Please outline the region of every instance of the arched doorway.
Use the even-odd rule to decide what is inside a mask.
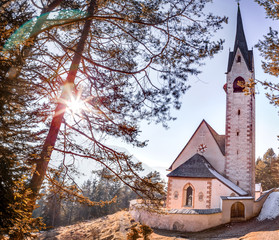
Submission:
[[[231,207],[231,220],[244,220],[245,218],[245,208],[244,204],[240,202],[238,202],[234,203]]]

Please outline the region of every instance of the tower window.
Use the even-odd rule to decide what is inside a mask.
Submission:
[[[238,77],[234,80],[233,85],[233,92],[243,92],[244,89],[243,85],[245,84],[245,80],[241,77]]]
[[[239,131],[237,131],[237,136],[239,136]]]
[[[237,63],[240,63],[241,61],[241,56],[237,56]]]
[[[238,115],[240,115],[240,108],[238,111]]]

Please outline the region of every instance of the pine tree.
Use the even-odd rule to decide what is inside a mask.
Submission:
[[[222,41],[211,41],[212,32],[216,31],[226,19],[209,14],[204,14],[203,9],[209,0],[193,1],[154,0],[150,1],[92,1],[87,2],[77,1],[64,1],[54,14],[47,14],[29,23],[22,35],[13,35],[7,46],[14,46],[13,40],[28,36],[28,25],[30,29],[31,38],[24,38],[25,42],[15,45],[17,50],[22,50],[22,45],[32,46],[32,52],[25,55],[24,66],[20,65],[20,73],[26,82],[31,82],[37,91],[34,95],[42,109],[32,117],[38,119],[45,117],[40,123],[48,132],[39,154],[34,155],[33,162],[36,166],[29,184],[33,194],[32,199],[34,204],[47,174],[48,164],[53,151],[59,153],[65,169],[70,169],[65,160],[69,156],[73,158],[88,158],[110,171],[111,179],[117,178],[143,198],[156,199],[163,194],[163,186],[158,182],[153,182],[148,178],[141,178],[136,172],[142,168],[140,164],[132,162],[130,157],[107,146],[103,143],[104,136],[113,136],[139,147],[145,146],[147,142],[137,140],[140,131],[138,123],[142,119],[163,123],[175,119],[169,115],[171,107],[180,108],[181,104],[180,99],[189,87],[187,81],[189,75],[199,73],[198,67],[204,58],[211,56],[222,48]],[[154,80],[149,73],[154,71],[161,80]],[[79,101],[79,110],[74,108],[72,103]],[[38,31],[33,30],[40,21]]]
[[[270,27],[269,31],[262,41],[261,39],[256,46],[258,48],[265,60],[262,63],[262,67],[266,73],[278,77],[279,75],[279,60],[278,56],[279,52],[279,47],[278,49],[279,44],[278,31],[273,29]],[[270,91],[265,94],[270,101],[270,103],[277,107],[279,106],[279,84],[275,82],[269,81],[259,81],[264,87]],[[279,15],[278,2],[271,0],[256,0],[257,3],[265,8],[266,12],[266,16],[274,20],[279,20]]]
[[[264,155],[262,159],[258,157],[256,164],[256,171],[255,175],[257,183],[261,183],[264,191],[269,189],[276,188],[279,186],[278,176],[279,172],[279,160],[272,148],[269,148]]]
[[[0,29],[0,237],[7,233],[13,239],[22,239],[26,236],[31,235],[40,225],[37,219],[32,218],[29,204],[31,191],[25,188],[25,183],[31,171],[27,161],[29,157],[35,153],[36,145],[33,140],[36,133],[36,125],[41,118],[34,119],[37,110],[34,104],[34,97],[36,93],[33,89],[32,83],[27,82],[21,74],[16,78],[10,78],[11,73],[9,70],[17,67],[20,63],[22,56],[22,51],[14,50],[6,54],[2,51],[5,43],[14,30],[18,28],[32,16],[33,11],[25,0],[18,1],[7,1],[1,2],[0,9],[0,20],[1,24]]]
[[[37,41],[44,41],[44,36],[58,46],[59,53],[55,55],[46,50],[48,58],[57,60],[48,62],[53,69],[53,73],[43,77],[47,79],[53,89],[58,89],[54,96],[61,95],[53,119],[30,185],[35,197],[39,191],[44,178],[49,160],[53,150],[64,154],[92,159],[108,169],[118,178],[142,196],[153,199],[162,188],[139,177],[136,172],[140,168],[140,164],[134,164],[126,154],[120,153],[105,145],[101,140],[104,134],[121,138],[125,141],[140,147],[144,146],[147,142],[141,142],[137,138],[139,132],[138,123],[140,119],[154,120],[164,124],[173,118],[169,115],[170,107],[180,108],[180,96],[189,88],[186,82],[189,74],[195,74],[199,72],[196,68],[204,57],[211,56],[221,49],[222,41],[214,42],[208,41],[212,31],[217,30],[226,19],[201,13],[208,0],[187,2],[183,1],[122,1],[118,2],[112,1],[95,2],[91,0],[89,7],[87,3],[73,2],[78,9],[88,9],[87,15],[83,12],[60,12],[49,28]],[[70,107],[72,98],[77,98],[83,108],[76,112]],[[157,71],[161,78],[161,82],[152,81],[148,73],[150,71]],[[64,27],[57,28],[61,19],[66,22],[67,16],[74,17],[73,22]],[[63,135],[58,136],[61,126],[67,131],[66,143],[62,143]],[[76,134],[80,135],[79,141],[88,143],[81,146],[76,140]],[[66,71],[68,76],[64,82],[62,76]],[[41,70],[40,75],[47,75]],[[59,90],[62,84],[64,91]],[[38,52],[38,61],[41,46]]]

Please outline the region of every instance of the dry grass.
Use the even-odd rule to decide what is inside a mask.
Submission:
[[[83,222],[68,226],[56,228],[43,233],[38,236],[38,239],[42,240],[46,239],[51,240],[127,240],[127,233],[132,225],[139,225],[139,223],[135,222],[127,211],[121,211],[98,219]],[[246,222],[229,224],[197,233],[184,233],[172,231],[160,230],[154,230],[150,237],[151,240],[157,240],[200,239],[213,240],[221,239],[234,240],[238,239],[245,240],[279,240],[279,218],[276,219],[259,222],[255,219]]]

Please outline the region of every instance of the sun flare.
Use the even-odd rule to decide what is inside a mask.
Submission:
[[[73,98],[71,100],[67,102],[67,109],[71,112],[76,113],[80,113],[83,107],[82,108],[83,103],[82,100]]]
[[[81,91],[80,92],[79,90],[75,96],[71,94],[70,95],[69,100],[66,101],[67,109],[67,111],[72,113],[75,114],[80,114],[81,112],[84,108],[84,102],[81,98]]]

